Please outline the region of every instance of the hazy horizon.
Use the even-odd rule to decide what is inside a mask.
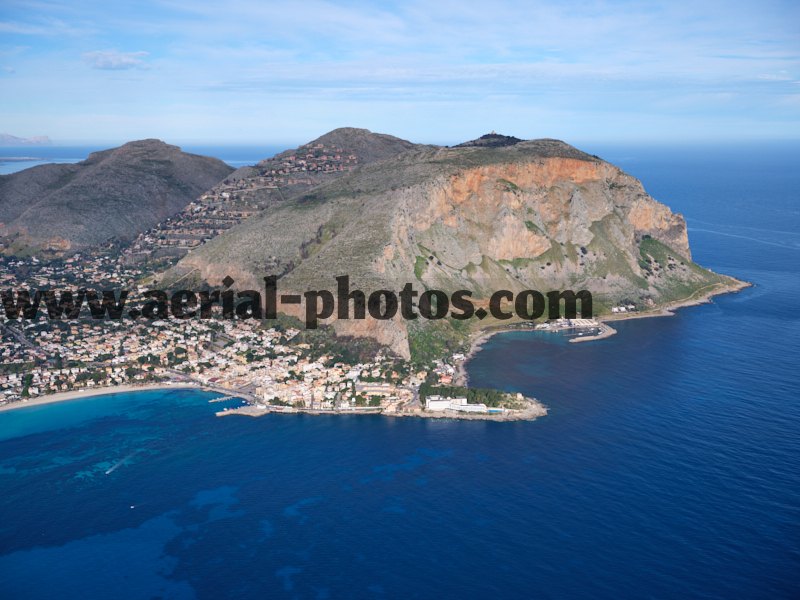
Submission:
[[[770,144],[800,144],[800,135],[790,138],[751,138],[711,139],[628,139],[572,138],[558,137],[550,138],[560,140],[576,147],[599,145],[613,147],[629,147],[648,148],[679,147],[696,148],[722,146],[727,147],[731,144],[757,145]],[[307,143],[331,131],[327,130],[308,138],[285,141],[266,139],[259,141],[252,140],[240,142],[225,140],[218,141],[201,139],[179,140],[155,136],[160,141],[183,148],[204,147],[241,149],[265,147],[272,148],[292,149]],[[140,137],[136,138],[111,140],[52,140],[52,144],[32,145],[0,145],[0,152],[9,149],[35,151],[39,149],[78,148],[95,148],[102,149],[118,147],[124,144],[149,138]],[[391,131],[380,131],[370,130],[374,133],[392,135],[415,143],[451,146],[477,138],[490,131],[461,138],[448,140],[421,140],[403,136]],[[514,132],[497,131],[496,133],[514,136]],[[539,136],[521,139],[528,140],[541,139],[545,136]]]
[[[744,140],[736,142],[708,141],[679,142],[675,141],[585,141],[563,140],[583,151],[595,155],[620,166],[643,159],[654,152],[662,153],[662,159],[672,153],[699,158],[707,157],[711,151],[716,161],[724,161],[746,152],[775,153],[783,154],[800,150],[800,139],[786,140]],[[40,146],[0,146],[0,175],[6,175],[48,163],[75,163],[86,158],[89,153],[117,147],[125,142],[81,142],[72,144],[56,144]],[[172,140],[163,140],[179,147],[186,152],[215,157],[236,168],[254,164],[286,150],[298,147],[313,140],[308,139],[303,141],[250,143],[177,142]],[[444,146],[451,145],[465,140],[439,144]],[[27,161],[20,160],[20,157],[29,157]]]

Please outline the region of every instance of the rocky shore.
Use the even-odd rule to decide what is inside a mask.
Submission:
[[[752,283],[730,278],[730,282],[726,284],[715,284],[697,291],[687,298],[669,303],[654,309],[632,313],[622,313],[600,316],[595,319],[601,323],[601,331],[596,335],[576,337],[569,341],[574,343],[594,341],[608,338],[616,334],[616,330],[607,323],[611,322],[644,318],[673,316],[677,309],[704,304],[711,302],[713,297],[724,294],[735,293],[747,288],[752,287]],[[466,365],[492,336],[501,333],[524,330],[533,330],[533,328],[524,324],[517,323],[510,326],[488,328],[475,332],[469,344],[469,348],[464,360],[458,363],[453,381],[455,385],[468,386],[468,376],[466,370]]]
[[[506,422],[515,421],[531,421],[548,414],[547,408],[536,399],[526,398],[527,407],[517,410],[507,410],[502,413],[466,413],[453,410],[447,410],[434,412],[421,409],[389,412],[379,408],[349,409],[345,410],[339,409],[324,410],[314,409],[301,409],[289,407],[258,406],[249,404],[241,407],[225,409],[216,413],[217,417],[236,416],[258,417],[269,414],[298,414],[321,415],[380,415],[388,417],[400,417],[492,421]]]

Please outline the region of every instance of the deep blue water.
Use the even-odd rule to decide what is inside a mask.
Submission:
[[[694,256],[701,264],[754,282],[756,287],[678,312],[677,316],[618,323],[619,334],[601,342],[569,344],[559,335],[517,332],[495,336],[468,366],[473,384],[521,391],[537,396],[550,407],[550,415],[532,423],[493,423],[359,417],[270,416],[259,419],[212,417],[221,405],[206,403],[211,395],[180,391],[111,396],[0,413],[0,596],[6,598],[284,598],[621,598],[800,598],[800,317],[796,308],[800,287],[800,152],[769,146],[744,150],[592,149],[643,180],[649,192],[687,216]]]

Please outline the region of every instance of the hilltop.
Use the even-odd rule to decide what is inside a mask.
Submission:
[[[130,241],[139,233],[181,210],[192,200],[227,176],[233,169],[217,159],[182,152],[180,148],[152,139],[129,142],[117,148],[92,153],[85,161],[73,164],[45,164],[0,177],[0,237],[7,253],[36,253],[46,250],[61,252],[75,250],[113,240]]]
[[[407,151],[434,147],[420,145],[392,136],[355,128],[339,128],[296,148],[284,151],[250,166],[241,167],[218,184],[187,205],[180,213],[165,220],[139,237],[126,252],[128,260],[137,262],[148,261],[153,268],[169,263],[234,226],[284,201],[348,174],[356,168],[393,157]]]
[[[276,158],[284,158],[288,153],[297,154],[298,150],[304,150],[318,148],[338,148],[355,156],[358,164],[367,164],[389,158],[406,151],[426,147],[391,135],[371,132],[369,129],[345,127],[335,129],[304,145],[297,149],[279,154]]]
[[[514,145],[523,141],[522,139],[512,136],[507,136],[493,132],[492,132],[473,140],[459,144],[455,147],[501,147]]]

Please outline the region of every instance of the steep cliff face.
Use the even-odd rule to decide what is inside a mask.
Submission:
[[[690,255],[684,219],[645,194],[640,183],[607,163],[596,161],[589,162],[566,158],[549,158],[539,161],[478,167],[442,178],[414,192],[410,199],[416,217],[409,224],[421,239],[433,236],[438,227],[456,236],[436,242],[442,252],[464,263],[465,239],[474,242],[472,262],[479,262],[479,255],[509,261],[539,257],[551,248],[552,243],[588,246],[599,235],[591,230],[592,224],[613,216],[632,253],[638,237],[646,235],[662,240],[687,259]]]
[[[361,169],[333,183],[318,188],[237,227],[186,257],[166,279],[189,275],[216,285],[227,273],[240,278],[239,284],[257,286],[266,273],[282,274],[281,290],[335,289],[335,276],[349,274],[352,286],[368,292],[380,289],[398,290],[409,281],[418,289],[471,290],[478,302],[486,302],[493,291],[588,289],[594,295],[596,313],[625,300],[647,308],[683,298],[702,287],[722,283],[725,279],[692,263],[684,219],[647,195],[639,181],[610,164],[555,140],[540,140],[499,147],[474,147],[413,151]],[[427,322],[378,321],[335,321],[337,333],[374,337],[405,357],[411,353],[415,336],[426,336]]]
[[[487,284],[501,284],[489,265],[501,266],[507,275],[503,283],[514,289],[520,283],[550,288],[579,285],[599,294],[640,295],[644,290],[657,297],[660,293],[642,280],[647,280],[639,245],[645,239],[656,240],[668,247],[679,261],[688,263],[691,258],[684,219],[648,196],[639,182],[608,163],[555,157],[519,163],[487,165],[440,177],[404,195],[406,210],[400,210],[392,245],[406,250],[418,265],[417,274],[432,284],[446,285],[446,280],[462,277]],[[426,259],[423,266],[415,257]]]

